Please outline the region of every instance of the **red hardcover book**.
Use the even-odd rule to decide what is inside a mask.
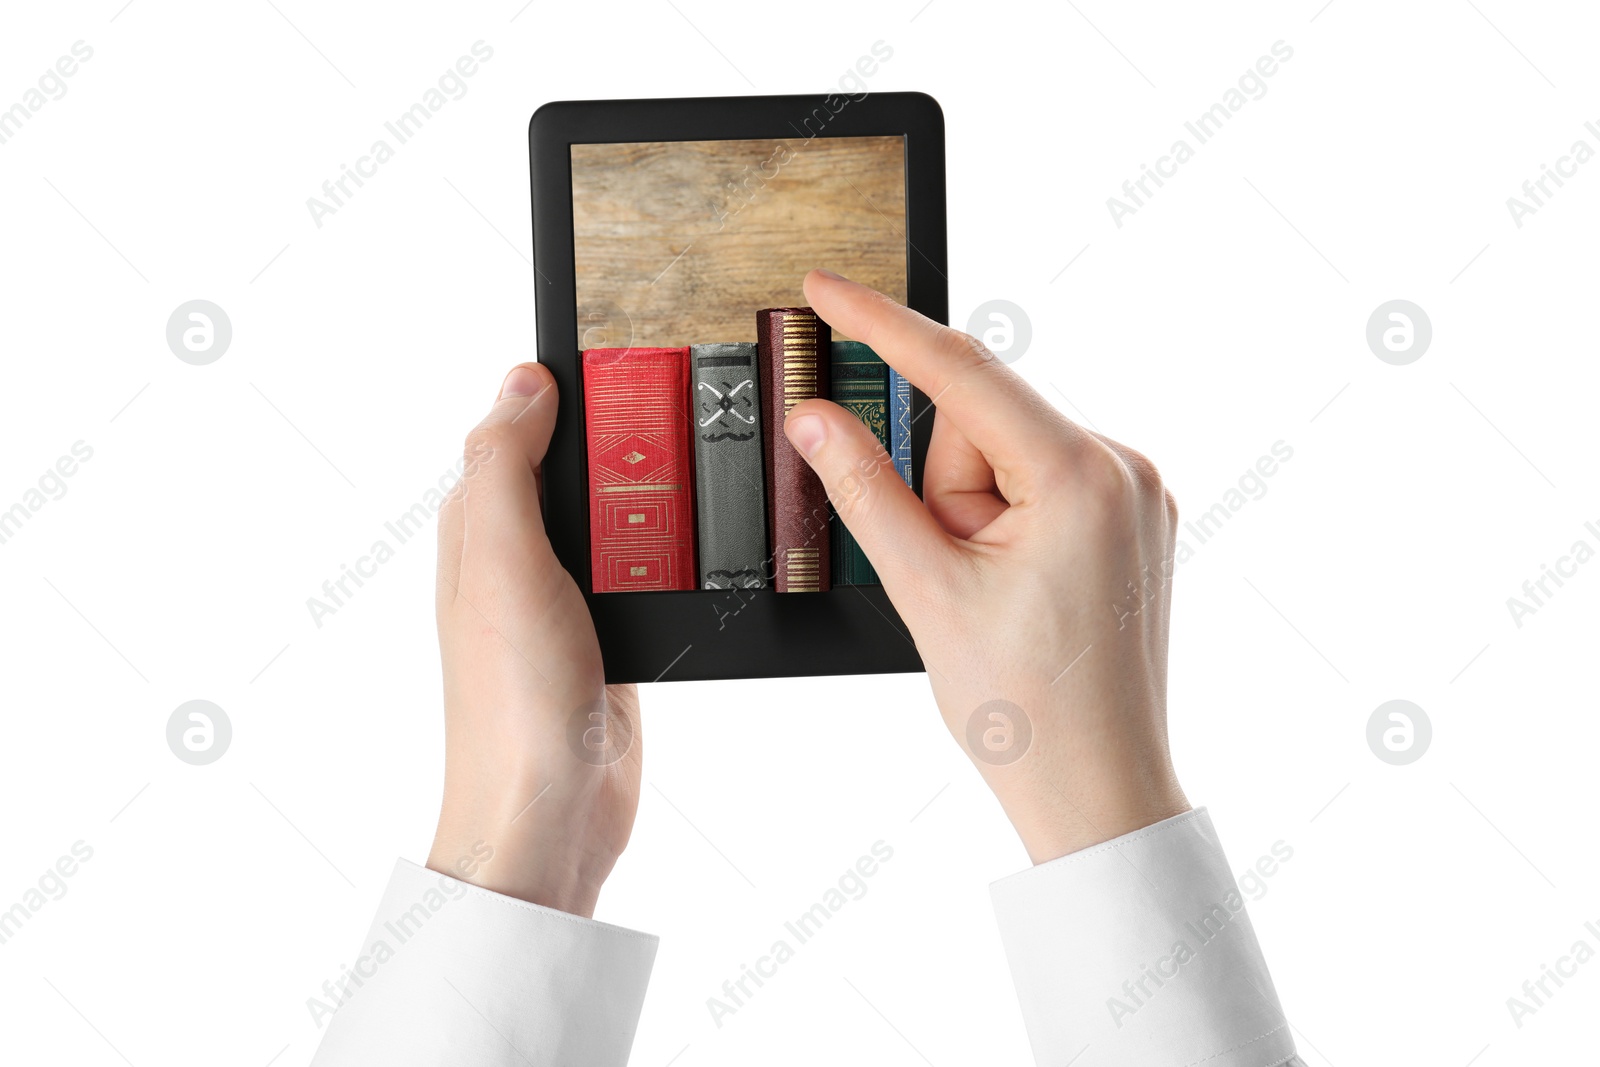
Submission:
[[[583,363],[590,504],[592,591],[693,590],[697,584],[688,348],[643,348],[593,349],[583,352]]]
[[[831,589],[830,512],[826,491],[817,475],[787,439],[782,428],[790,408],[804,399],[829,396],[830,328],[809,308],[760,309],[757,316],[759,379],[766,430],[763,436],[764,462],[768,500],[768,537],[774,571],[773,589],[779,593],[819,592]]]

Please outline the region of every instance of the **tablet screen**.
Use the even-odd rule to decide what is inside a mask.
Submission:
[[[782,436],[787,409],[808,395],[832,399],[858,414],[891,449],[890,422],[906,429],[905,407],[891,408],[889,372],[873,351],[811,317],[801,285],[808,269],[828,268],[904,302],[907,296],[906,151],[902,136],[844,136],[811,138],[570,144],[576,329],[582,358],[589,487],[592,589],[595,593],[739,589],[821,593],[839,585],[877,584],[876,574],[846,531],[834,529],[826,494]],[[910,482],[908,457],[899,472]]]

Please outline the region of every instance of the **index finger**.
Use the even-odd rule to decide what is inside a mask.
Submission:
[[[1037,458],[1047,445],[1057,450],[1062,442],[1085,434],[1064,418],[1027,383],[973,337],[936,322],[870,288],[827,271],[813,270],[803,280],[807,299],[817,314],[840,332],[867,345],[929,398],[992,463],[1014,464]]]

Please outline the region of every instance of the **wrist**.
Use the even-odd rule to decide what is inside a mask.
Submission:
[[[584,877],[571,867],[557,862],[541,862],[539,858],[522,854],[515,848],[497,847],[480,838],[463,849],[457,841],[436,838],[426,863],[428,869],[506,896],[585,918],[593,918],[601,883]]]
[[[1003,804],[1033,863],[1037,865],[1098,845],[1189,811],[1192,807],[1171,772],[1154,780],[1133,775],[1118,775],[1100,783],[1078,783],[1071,789],[1051,783],[1027,797]]]
[[[516,899],[587,918],[593,917],[601,886],[615,863],[616,855],[605,850],[584,847],[582,833],[552,795],[543,795],[536,805],[527,800],[538,791],[519,796],[521,802],[454,804],[447,798],[426,864],[429,869]]]

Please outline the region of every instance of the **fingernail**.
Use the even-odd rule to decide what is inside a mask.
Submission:
[[[805,456],[809,459],[813,457],[825,442],[827,434],[826,424],[820,415],[806,414],[788,419],[785,425],[786,433],[793,445]]]
[[[505,379],[500,391],[500,398],[531,396],[544,387],[544,377],[541,372],[528,365],[519,365],[511,370]]]
[[[817,268],[816,272],[823,276],[834,280],[845,281],[850,280],[831,270],[821,268]]]

